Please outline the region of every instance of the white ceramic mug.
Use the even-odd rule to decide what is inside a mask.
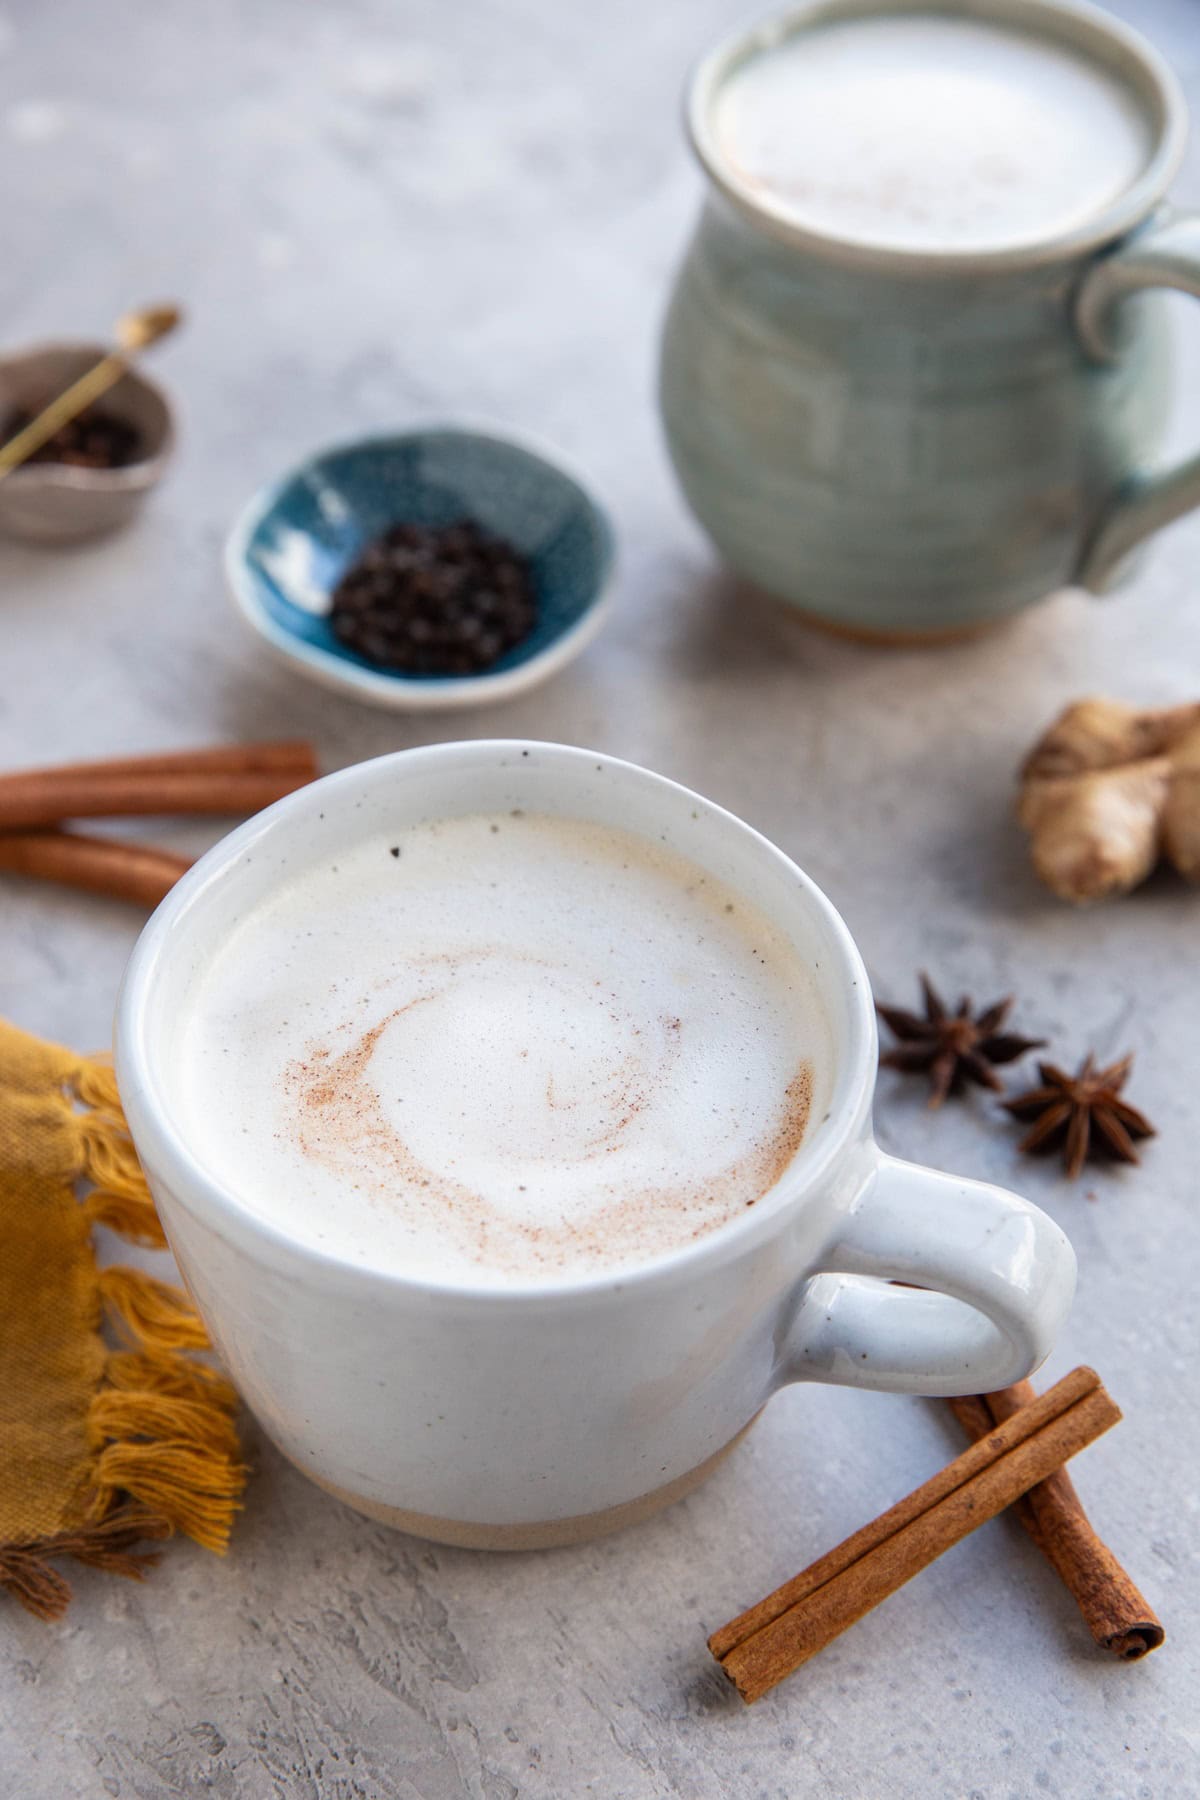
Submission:
[[[899,1162],[877,1150],[869,1121],[878,1055],[871,993],[860,956],[833,906],[785,855],[737,818],[665,778],[604,756],[552,744],[488,741],[422,747],[346,769],[282,801],[235,831],[185,875],[145,928],[128,969],[118,1009],[117,1070],[129,1122],[178,1263],[230,1372],[268,1435],[305,1474],[364,1512],[432,1539],[495,1548],[565,1543],[634,1521],[696,1485],[780,1386],[799,1379],[940,1396],[996,1388],[1029,1374],[1048,1353],[1073,1296],[1074,1256],[1060,1228],[1031,1204],[998,1188]],[[487,1288],[386,1275],[299,1242],[260,1220],[200,1163],[172,1111],[167,1080],[188,978],[248,907],[286,882],[297,863],[420,820],[517,807],[619,825],[665,842],[744,894],[776,922],[815,971],[836,1047],[830,1104],[775,1187],[732,1223],[646,1264],[548,1285]]]

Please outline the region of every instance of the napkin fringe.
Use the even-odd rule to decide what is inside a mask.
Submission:
[[[172,1535],[173,1527],[167,1520],[140,1505],[125,1503],[94,1524],[50,1536],[30,1544],[0,1546],[0,1585],[6,1589],[33,1615],[48,1622],[63,1616],[71,1597],[71,1586],[47,1558],[70,1557],[85,1565],[139,1581],[159,1560],[158,1552],[136,1551],[132,1546],[148,1539],[162,1539]]]
[[[0,1584],[39,1619],[59,1618],[70,1600],[70,1585],[49,1559],[65,1558],[138,1580],[158,1556],[132,1548],[141,1540],[166,1538],[179,1531],[218,1555],[225,1551],[246,1478],[235,1427],[236,1391],[220,1372],[186,1353],[211,1349],[207,1333],[186,1291],[141,1269],[112,1264],[96,1272],[96,1294],[104,1318],[127,1347],[108,1352],[101,1381],[87,1408],[87,1433],[92,1455],[82,1482],[82,1523],[76,1528],[28,1542],[0,1545]],[[76,1113],[78,1176],[95,1184],[82,1203],[85,1217],[133,1243],[159,1248],[167,1243],[129,1134],[110,1063],[98,1057],[77,1063],[65,1082],[68,1096],[90,1110]]]

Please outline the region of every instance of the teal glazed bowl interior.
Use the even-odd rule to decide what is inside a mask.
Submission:
[[[379,705],[415,710],[483,704],[515,695],[562,667],[589,642],[602,621],[613,557],[613,535],[605,513],[575,477],[537,450],[510,438],[472,429],[439,427],[360,439],[320,453],[254,497],[235,526],[226,548],[226,569],[234,599],[245,618],[274,651],[312,679]],[[332,593],[342,575],[371,540],[401,521],[437,526],[467,518],[509,541],[530,561],[539,610],[532,633],[483,673],[466,676],[411,675],[374,665],[337,641],[328,619]]]

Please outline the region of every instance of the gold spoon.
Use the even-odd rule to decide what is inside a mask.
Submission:
[[[182,310],[169,302],[145,307],[124,315],[118,320],[115,334],[120,348],[111,352],[94,365],[51,402],[26,426],[0,447],[0,481],[49,440],[64,425],[83,411],[125,375],[131,358],[175,329],[182,319]]]

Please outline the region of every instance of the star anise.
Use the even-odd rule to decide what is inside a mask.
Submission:
[[[1155,1135],[1155,1128],[1143,1114],[1120,1097],[1132,1067],[1132,1054],[1100,1070],[1090,1052],[1074,1076],[1049,1062],[1038,1065],[1042,1085],[1003,1103],[1016,1118],[1036,1121],[1017,1147],[1032,1154],[1063,1148],[1067,1177],[1077,1179],[1089,1155],[1098,1152],[1116,1160],[1136,1164],[1140,1159],[1133,1140]]]
[[[964,996],[952,1014],[923,971],[919,976],[924,1002],[924,1016],[877,1003],[877,1010],[899,1043],[881,1055],[881,1065],[907,1072],[928,1071],[931,1088],[929,1107],[938,1108],[948,1095],[961,1092],[968,1081],[996,1092],[1003,1088],[994,1067],[1014,1061],[1031,1049],[1041,1047],[1044,1041],[1002,1031],[1014,1001],[1010,995],[975,1015],[970,1000]]]

